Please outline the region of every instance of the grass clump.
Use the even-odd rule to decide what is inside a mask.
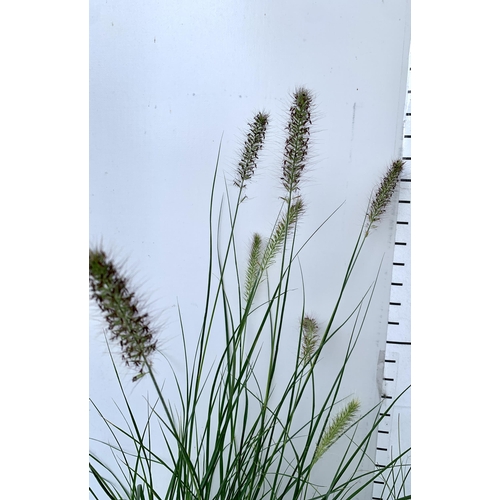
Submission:
[[[124,363],[138,371],[133,380],[141,376],[150,377],[157,401],[148,405],[147,422],[141,426],[116,370],[126,407],[126,426],[120,426],[103,418],[114,441],[108,444],[118,463],[114,466],[106,463],[95,453],[90,454],[90,469],[94,482],[90,489],[94,498],[142,500],[222,500],[351,499],[370,487],[375,478],[401,467],[408,450],[403,450],[389,463],[367,472],[362,466],[377,432],[378,424],[399,398],[383,413],[379,405],[362,409],[362,403],[354,396],[338,411],[347,366],[363,329],[375,284],[376,278],[347,318],[338,318],[338,310],[366,239],[390,202],[403,163],[398,160],[380,186],[369,208],[347,266],[338,296],[324,322],[290,307],[290,278],[300,252],[295,243],[299,222],[305,211],[305,204],[300,193],[303,172],[307,169],[312,121],[313,98],[310,90],[299,88],[293,93],[287,123],[281,174],[282,191],[279,196],[283,203],[268,238],[253,233],[247,264],[242,273],[234,235],[246,184],[252,180],[265,138],[270,115],[259,111],[251,122],[233,181],[237,190],[235,203],[229,202],[229,235],[224,245],[214,234],[214,187],[217,181],[217,162],[209,208],[210,238],[205,308],[195,351],[188,350],[180,312],[184,365],[182,374],[172,369],[167,386],[175,387],[180,404],[174,407],[152,368],[152,356],[157,350],[157,332],[132,288],[130,281],[101,248],[90,249],[90,295],[102,311],[110,340],[120,347]],[[317,371],[326,356],[326,347],[343,327],[348,329],[348,342],[343,361],[337,366],[322,395],[317,392]],[[340,446],[340,458],[321,485],[312,479],[317,463],[325,458],[333,446]],[[282,346],[284,342],[295,349],[295,355],[277,381],[277,372],[284,362]],[[295,339],[287,336],[286,317],[300,317]],[[221,340],[221,333],[225,345],[216,359],[208,359],[209,346]],[[266,283],[266,298],[257,302],[257,290]],[[161,492],[157,484],[157,477],[167,478],[167,485]],[[357,434],[361,422],[367,422],[368,431]],[[223,318],[223,332],[216,325],[217,314]],[[153,437],[153,421],[159,426],[160,434]],[[272,280],[268,272],[274,265],[276,271]]]

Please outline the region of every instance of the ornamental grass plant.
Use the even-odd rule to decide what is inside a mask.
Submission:
[[[155,391],[152,402],[148,396],[145,422],[138,417],[139,409],[132,404],[112,355],[112,360],[123,399],[123,423],[112,422],[94,406],[109,430],[109,442],[92,442],[90,455],[91,497],[96,499],[171,500],[355,499],[369,489],[377,476],[400,482],[408,475],[407,450],[399,450],[390,463],[365,469],[370,444],[376,439],[378,425],[398,399],[383,412],[379,405],[366,409],[356,397],[341,397],[346,368],[362,332],[377,280],[376,269],[372,285],[360,295],[358,305],[345,317],[339,318],[339,307],[365,243],[392,199],[403,164],[401,160],[393,161],[370,201],[335,301],[328,318],[320,320],[304,310],[290,310],[289,302],[291,270],[300,267],[299,254],[313,235],[299,246],[296,234],[306,207],[300,191],[303,173],[307,170],[314,105],[311,91],[299,87],[292,95],[281,167],[280,209],[269,235],[253,234],[249,251],[244,259],[238,254],[235,234],[240,208],[246,200],[246,186],[253,181],[269,123],[269,114],[259,111],[251,122],[232,181],[226,183],[226,190],[236,190],[235,198],[227,197],[228,228],[224,241],[215,197],[219,159],[216,164],[209,209],[209,263],[204,311],[194,352],[188,346],[193,333],[185,331],[179,307],[180,332],[183,342],[183,370],[159,374],[154,360],[170,355],[159,348],[161,332],[154,324],[125,270],[100,246],[90,248],[90,295],[105,319],[107,343],[119,352],[123,363],[133,371],[132,380],[140,386],[142,379],[149,378]],[[350,336],[342,360],[320,397],[317,390],[317,367],[325,361],[325,348],[339,333],[346,335]],[[313,480],[313,469],[336,447],[338,459],[322,485]],[[283,379],[283,345],[292,346],[294,362]],[[116,461],[110,464],[94,451],[97,443],[107,447]],[[404,489],[388,486],[388,498],[411,498]],[[298,317],[293,337],[284,325],[288,316]],[[213,360],[212,345],[223,338],[223,348]],[[166,396],[174,387],[177,403]],[[360,424],[367,422],[367,432],[359,432]]]

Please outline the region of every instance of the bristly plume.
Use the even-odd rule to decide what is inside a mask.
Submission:
[[[393,162],[380,184],[376,193],[373,197],[371,201],[369,210],[367,214],[367,224],[366,235],[367,237],[370,231],[381,218],[390,202],[393,194],[397,185],[397,181],[405,163],[405,162],[399,159]]]
[[[301,196],[297,196],[289,207],[287,211],[282,214],[264,248],[262,248],[262,239],[260,235],[255,233],[253,237],[248,266],[246,273],[244,297],[247,301],[254,290],[260,283],[263,275],[275,261],[276,256],[281,251],[286,240],[292,233],[305,209]]]
[[[282,181],[285,188],[290,193],[298,190],[301,175],[306,165],[306,159],[309,147],[310,127],[312,123],[311,116],[311,112],[313,100],[311,92],[304,88],[298,88],[293,95],[293,102],[290,108],[290,114],[289,121],[286,128],[288,135],[285,145],[285,149],[283,163],[283,172]]]
[[[360,407],[360,401],[354,399],[348,403],[346,407],[337,414],[324,432],[316,448],[311,464],[314,465],[326,452],[348,429],[353,422]]]
[[[127,366],[133,366],[138,372],[133,381],[137,380],[143,376],[147,367],[146,361],[151,365],[151,356],[156,351],[157,343],[155,339],[157,332],[153,327],[149,316],[147,312],[140,311],[141,304],[134,292],[130,290],[129,281],[119,270],[102,249],[89,250],[89,275],[91,298],[95,300],[107,323],[111,341],[119,345],[123,360]]]
[[[269,120],[269,114],[261,112],[259,112],[254,118],[253,122],[249,123],[250,127],[243,149],[241,153],[241,158],[238,164],[237,175],[234,184],[241,188],[245,188],[245,182],[251,179],[257,164],[258,156],[259,151],[262,149]]]
[[[301,324],[302,328],[302,347],[301,356],[304,363],[308,363],[311,359],[316,350],[317,345],[318,341],[318,337],[317,333],[319,328],[316,320],[310,316],[306,315],[302,320]]]
[[[283,213],[279,221],[275,227],[263,253],[261,268],[264,272],[273,264],[276,257],[282,248],[287,237],[291,235],[299,220],[305,211],[305,207],[301,197],[297,197],[289,207],[287,211]]]
[[[253,236],[248,265],[246,275],[244,297],[246,301],[251,297],[252,293],[258,285],[261,277],[262,240],[261,236],[257,232]]]

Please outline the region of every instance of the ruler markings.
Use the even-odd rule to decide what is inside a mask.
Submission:
[[[388,464],[398,452],[400,441],[403,450],[410,446],[410,391],[401,394],[410,385],[411,343],[410,298],[410,267],[411,258],[410,251],[411,189],[411,82],[410,77],[411,63],[410,61],[407,77],[407,90],[402,134],[401,157],[405,163],[400,178],[394,239],[394,251],[387,326],[386,348],[384,360],[384,370],[381,381],[381,421],[378,428],[375,461],[377,465]],[[379,476],[373,483],[372,500],[387,500],[390,490],[384,482],[388,477]],[[384,412],[398,395],[402,395],[391,408],[389,413]],[[403,430],[399,436],[399,429]],[[400,479],[397,487],[401,485]]]

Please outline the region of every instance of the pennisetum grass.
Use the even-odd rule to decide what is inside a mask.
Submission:
[[[90,489],[93,499],[170,500],[352,499],[369,489],[376,476],[405,478],[408,469],[403,460],[409,450],[400,450],[391,463],[368,471],[362,467],[383,415],[377,406],[362,411],[362,403],[354,396],[346,402],[339,397],[345,371],[365,323],[376,281],[360,299],[356,308],[336,326],[339,307],[365,242],[391,201],[403,164],[401,160],[394,161],[372,198],[344,275],[340,292],[328,318],[323,322],[304,312],[298,325],[295,361],[288,378],[281,379],[277,393],[276,374],[280,365],[285,319],[291,314],[288,300],[290,277],[302,247],[296,247],[297,226],[306,208],[300,192],[302,175],[308,164],[309,142],[313,120],[313,96],[306,88],[299,88],[293,93],[286,130],[281,176],[283,205],[270,236],[253,235],[245,271],[241,272],[234,235],[240,208],[245,198],[245,189],[252,180],[264,142],[269,121],[268,113],[258,112],[251,122],[233,180],[237,193],[234,206],[228,201],[230,231],[224,246],[213,223],[218,160],[211,193],[210,210],[210,256],[204,313],[195,353],[189,352],[184,340],[184,373],[172,370],[171,379],[180,399],[180,405],[174,407],[167,399],[152,365],[157,348],[158,334],[126,275],[101,248],[90,249],[90,295],[100,308],[107,323],[109,340],[121,349],[122,360],[137,371],[134,381],[145,375],[151,379],[157,400],[150,404],[146,423],[141,426],[115,368],[125,404],[125,427],[110,422],[102,415],[113,439],[108,445],[118,461],[115,465],[105,463],[93,452],[90,456],[90,471],[94,481]],[[349,342],[342,362],[321,398],[316,392],[316,372],[325,355],[325,347],[340,330],[348,325],[350,329]],[[311,479],[316,465],[323,460],[333,446],[342,450],[329,478],[319,485]],[[208,358],[209,346],[217,340],[216,317],[222,314],[224,327],[224,348],[216,360]],[[235,264],[238,298],[231,295],[229,266]],[[156,477],[168,478],[167,487],[159,492]],[[265,283],[267,296],[264,301],[257,302],[258,291]],[[371,418],[367,432],[359,434],[359,424]],[[160,437],[152,435],[153,421],[159,425]],[[268,270],[276,266],[277,278],[270,279]],[[186,337],[179,311],[182,339]],[[262,351],[263,342],[270,347]]]
[[[388,169],[383,179],[377,189],[371,201],[368,213],[367,214],[367,224],[366,235],[368,235],[370,231],[376,227],[375,225],[381,218],[390,202],[398,181],[399,177],[404,166],[404,161],[399,159],[394,161]]]
[[[143,376],[146,365],[146,360],[151,358],[157,347],[156,337],[158,333],[152,324],[148,312],[144,311],[135,293],[131,287],[129,278],[122,273],[102,248],[90,249],[89,255],[90,277],[90,288],[91,296],[102,312],[106,321],[111,341],[119,344],[122,354],[122,358],[127,366],[133,366],[139,373],[134,377],[134,381]]]
[[[302,328],[302,346],[301,357],[304,363],[308,363],[316,350],[318,341],[318,333],[319,327],[317,322],[312,316],[307,315],[303,317],[301,324]]]

